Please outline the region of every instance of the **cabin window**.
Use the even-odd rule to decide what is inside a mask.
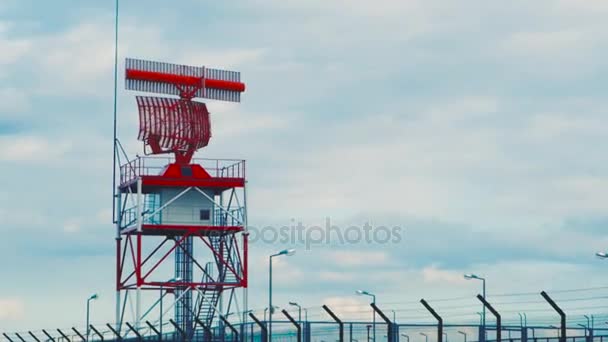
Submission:
[[[210,210],[208,209],[201,209],[200,212],[200,220],[203,221],[209,221],[210,219]]]

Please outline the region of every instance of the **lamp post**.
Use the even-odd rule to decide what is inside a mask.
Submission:
[[[576,324],[579,326],[583,328],[584,330],[585,337],[587,337],[587,329],[588,329],[586,325],[582,324]]]
[[[486,298],[486,279],[482,277],[480,277],[474,274],[466,274],[465,273],[464,278],[468,280],[473,280],[473,279],[482,281],[482,295],[485,300]],[[486,308],[484,304],[482,314],[482,326],[484,327],[484,331],[485,333],[486,319]]]
[[[295,249],[286,249],[269,256],[269,306],[268,304],[269,312],[269,319],[268,340],[271,341],[272,339],[272,315],[273,311],[272,298],[272,259],[275,257],[284,255],[291,256],[295,254]]]
[[[87,342],[89,340],[90,330],[90,303],[92,300],[96,300],[98,297],[98,295],[97,294],[93,294],[87,299],[86,314],[86,338]]]
[[[393,323],[396,324],[396,312],[395,310],[391,310],[393,314]]]
[[[447,333],[444,332],[443,335],[445,338],[445,342],[448,342],[448,337]]]
[[[290,305],[298,307],[298,321],[301,325],[301,315],[302,307],[296,302],[289,302],[289,306]]]
[[[267,321],[267,313],[269,309],[267,306],[265,309],[264,307],[264,321]],[[277,309],[279,308],[278,306],[274,306],[273,308],[274,309],[272,310]]]
[[[160,288],[159,309],[160,309],[159,326],[159,331],[161,336],[162,336],[163,324],[163,299],[165,294],[163,290],[163,286],[161,283]],[[172,283],[181,281],[181,280],[180,276],[176,278],[172,278],[167,281],[167,282]]]
[[[594,315],[583,315],[587,321],[587,326],[590,331],[594,329]]]
[[[425,342],[428,342],[428,335],[426,333],[420,332],[420,336],[421,335],[425,337]]]
[[[373,294],[367,291],[363,290],[357,290],[356,293],[358,295],[363,295],[372,297],[372,303],[375,304],[376,304],[376,298],[375,294]],[[376,340],[376,313],[374,309],[373,314],[373,341],[375,342]]]
[[[467,342],[467,336],[466,332],[460,331],[458,331],[458,333],[463,335],[464,341],[465,342]]]

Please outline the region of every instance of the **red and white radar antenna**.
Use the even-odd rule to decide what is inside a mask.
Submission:
[[[240,94],[245,91],[245,84],[240,81],[240,72],[135,59],[127,59],[125,72],[126,82],[126,88],[130,90],[180,96],[180,99],[142,96],[137,96],[137,102],[139,110],[140,129],[138,138],[145,143],[147,153],[152,154],[174,153],[178,164],[189,164],[195,151],[208,145],[211,136],[211,129],[209,115],[206,104],[191,100],[196,97],[231,102],[240,102]]]

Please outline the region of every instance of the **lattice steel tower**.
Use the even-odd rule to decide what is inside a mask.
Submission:
[[[211,326],[215,319],[237,306],[235,289],[244,288],[242,311],[246,310],[247,265],[246,200],[245,161],[222,159],[193,159],[194,152],[208,145],[211,135],[209,112],[204,103],[192,100],[198,97],[239,103],[241,93],[246,89],[237,72],[131,59],[127,59],[125,74],[127,90],[175,95],[180,98],[136,96],[139,115],[139,140],[143,141],[146,157],[138,157],[120,166],[120,178],[116,200],[117,212],[117,322],[123,322],[130,292],[135,291],[134,327],[139,328],[142,321],[158,319],[162,329],[164,314],[173,310],[176,324],[191,337],[197,324]],[[162,308],[163,298],[171,294],[175,295],[173,304]],[[145,299],[151,299],[150,309],[142,311]],[[173,154],[175,158],[152,156],[161,154]],[[148,298],[144,298],[143,290],[149,290]]]

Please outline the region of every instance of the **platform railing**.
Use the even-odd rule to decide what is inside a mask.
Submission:
[[[141,176],[161,175],[168,165],[174,163],[174,159],[166,157],[148,156],[143,157],[139,156],[134,159],[127,162],[120,167],[120,183],[125,184]],[[191,163],[200,165],[208,172],[210,176],[217,178],[245,178],[245,160],[237,159],[221,159],[199,158],[194,158]]]

